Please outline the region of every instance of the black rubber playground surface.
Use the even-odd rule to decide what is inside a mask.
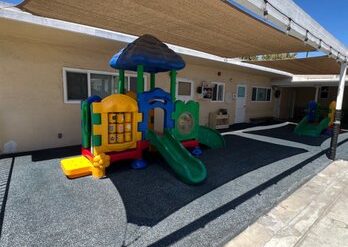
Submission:
[[[126,210],[128,222],[140,225],[153,226],[166,217],[195,199],[232,180],[244,174],[269,164],[288,157],[305,152],[305,150],[266,143],[237,136],[230,135],[225,137],[226,141],[226,149],[206,150],[200,159],[205,163],[208,173],[208,177],[206,181],[199,185],[193,186],[186,185],[177,179],[163,159],[156,155],[152,155],[148,168],[141,170],[131,170],[128,165],[116,165],[109,168],[107,176],[111,179],[122,197]]]
[[[208,177],[204,183],[194,186],[186,185],[177,179],[161,156],[155,153],[147,153],[148,168],[143,170],[134,170],[130,168],[130,161],[114,164],[108,168],[106,179],[97,180],[87,177],[69,180],[63,175],[59,163],[61,157],[79,153],[78,147],[39,151],[12,158],[0,159],[0,165],[7,165],[4,172],[6,179],[1,180],[6,188],[0,213],[0,246],[168,246],[174,244],[178,246],[206,246],[217,245],[225,239],[234,237],[291,192],[330,163],[326,156],[327,148],[313,147],[312,151],[264,142],[235,135],[226,135],[226,148],[213,150],[206,149],[201,159],[207,167]],[[254,131],[258,134],[267,132],[270,136],[304,143],[304,137],[297,138],[292,135],[293,125],[268,130]],[[338,158],[347,158],[348,135],[340,143],[338,150]],[[311,145],[320,145],[318,140],[315,144],[312,139]]]
[[[331,138],[327,135],[322,134],[321,136],[317,137],[300,136],[294,133],[295,125],[290,124],[282,127],[269,129],[254,131],[244,132],[246,133],[253,134],[270,137],[301,143],[308,145],[315,146],[320,146],[326,139]]]

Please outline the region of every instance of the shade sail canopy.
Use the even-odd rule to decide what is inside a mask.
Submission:
[[[145,34],[151,34],[164,42],[189,48],[224,57],[234,57],[314,50],[298,39],[286,35],[280,31],[220,0],[195,0],[191,1],[183,0],[106,0],[102,1],[88,0],[26,0],[18,7],[24,10],[40,16],[58,19],[138,36]]]
[[[331,58],[327,56],[322,56],[320,57],[316,57],[297,59],[278,60],[268,61],[251,61],[247,63],[249,63],[267,67],[276,69],[288,72],[294,74],[304,74],[302,75],[309,74],[340,74],[340,65],[336,61],[336,60]]]

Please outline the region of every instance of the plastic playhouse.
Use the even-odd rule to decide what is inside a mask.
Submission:
[[[61,166],[64,173],[68,178],[75,178],[88,175],[98,178],[105,176],[105,169],[111,164],[121,160],[132,160],[132,168],[143,168],[147,165],[143,158],[143,152],[151,145],[163,156],[167,163],[182,181],[191,184],[201,183],[208,175],[204,164],[192,154],[200,154],[199,144],[203,144],[213,148],[219,148],[225,145],[223,137],[215,130],[199,125],[199,103],[192,101],[185,102],[175,99],[176,81],[176,71],[185,67],[185,63],[181,57],[156,38],[150,35],[143,35],[113,56],[109,63],[111,67],[119,71],[118,92],[103,99],[97,96],[90,97],[81,103],[82,123],[82,155],[61,160]],[[130,93],[124,94],[125,70],[137,71],[137,91],[136,95]],[[158,72],[169,72],[170,78],[170,93],[155,87],[155,77]],[[164,110],[163,133],[157,134],[153,128],[154,116],[153,112],[156,107]],[[144,72],[150,73],[150,90],[144,93]],[[192,153],[187,149],[193,149]]]
[[[322,132],[329,128],[333,123],[334,119],[336,105],[336,101],[332,101],[329,106],[329,109],[328,114],[326,117],[322,118],[322,110],[320,109],[320,105],[316,102],[311,100],[308,104],[307,114],[300,122],[296,127],[294,131],[295,131],[296,134],[301,135],[307,136],[316,137],[320,136]]]

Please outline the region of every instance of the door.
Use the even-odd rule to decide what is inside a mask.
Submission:
[[[246,85],[237,85],[236,102],[235,119],[235,123],[241,123],[245,122],[246,108],[246,93],[247,89]]]
[[[274,90],[274,102],[273,117],[277,119],[281,118],[280,117],[280,109],[281,105],[282,89],[278,89],[280,88]]]

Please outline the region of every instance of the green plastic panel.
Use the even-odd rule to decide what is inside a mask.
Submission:
[[[174,127],[171,131],[175,138],[181,141],[187,140],[198,139],[199,119],[199,103],[193,101],[189,101],[186,103],[178,99],[175,103],[175,110],[172,115],[172,117],[174,120]]]
[[[92,116],[92,124],[100,125],[101,123],[101,114],[99,113],[93,113],[91,114]]]
[[[92,136],[92,146],[101,146],[102,144],[102,136],[100,135],[94,135],[93,132],[93,125],[100,125],[101,123],[101,114],[99,113],[93,113],[93,104],[90,105],[91,113],[91,120],[92,124],[91,128]]]
[[[82,147],[85,148],[90,148],[91,144],[91,130],[90,111],[89,104],[86,100],[81,102],[81,121]]]
[[[101,146],[102,144],[102,136],[100,135],[93,135],[92,138],[92,142],[93,146]]]
[[[202,161],[192,156],[182,144],[167,130],[166,129],[163,136],[159,136],[155,134],[152,130],[148,130],[147,134],[147,138],[151,144],[155,146],[158,151],[164,158],[172,169],[183,182],[190,184],[196,184],[201,182],[205,180],[207,176],[206,168]]]
[[[306,115],[296,127],[294,131],[296,134],[304,136],[319,137],[323,131],[329,127],[330,119],[327,117],[320,121],[321,122],[317,124],[309,123]]]
[[[221,148],[225,147],[225,140],[223,136],[217,131],[213,129],[203,126],[199,126],[199,128],[198,141],[202,144],[214,149],[217,148]]]

